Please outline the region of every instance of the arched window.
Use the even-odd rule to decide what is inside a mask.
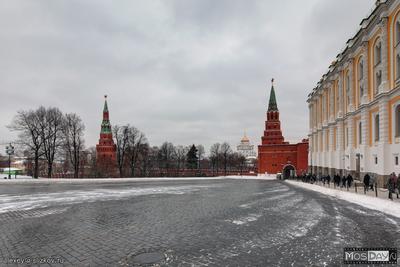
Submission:
[[[400,54],[397,54],[396,57],[396,80],[400,78]]]
[[[339,110],[339,103],[340,99],[339,94],[339,84],[337,80],[336,84],[335,93],[336,98],[335,102],[336,112],[340,111]]]
[[[358,78],[359,96],[359,103],[361,103],[361,100],[364,94],[363,80],[364,76],[364,63],[363,59],[360,59],[358,69]]]
[[[382,55],[382,48],[381,43],[380,41],[376,43],[375,48],[375,60],[374,64],[375,66],[381,63]]]
[[[379,135],[379,114],[375,115],[375,120],[374,125],[375,123],[374,127],[375,125],[375,141],[379,141],[380,136]]]
[[[359,122],[358,129],[358,138],[359,144],[362,144],[362,122]]]
[[[400,105],[399,103],[395,109],[395,135],[396,137],[400,137]]]
[[[374,89],[373,91],[374,95],[377,95],[379,91],[379,86],[381,85],[382,81],[382,72],[381,68],[382,52],[382,43],[380,39],[379,38],[374,47],[374,65],[373,63],[374,68],[373,73],[374,71],[374,76],[375,80],[374,85]]]
[[[347,100],[346,104],[349,105],[350,105],[350,77],[349,72],[347,72],[346,77],[346,102]]]
[[[395,44],[398,45],[400,42],[400,22],[398,21],[397,20],[395,29],[396,33],[395,34],[396,40]]]

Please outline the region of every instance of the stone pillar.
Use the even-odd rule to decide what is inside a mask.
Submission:
[[[368,130],[370,126],[369,125],[369,116],[368,112],[366,108],[361,109],[361,116],[362,130],[361,139],[360,152],[362,156],[360,159],[360,172],[363,173],[367,172],[366,165],[367,160],[369,155],[367,155],[367,149],[369,145],[369,132]]]
[[[349,81],[349,85],[348,85],[350,89],[349,88],[350,97],[349,95],[348,111],[351,112],[354,110],[353,99],[354,101],[353,92],[354,94],[353,81],[353,63],[354,59],[352,57],[349,61],[349,77],[350,77]]]
[[[379,143],[388,143],[388,139],[389,135],[388,130],[388,110],[386,97],[381,99],[380,98],[379,107]]]
[[[343,159],[344,155],[344,149],[343,151],[344,145],[344,132],[343,134],[344,128],[343,122],[342,120],[338,122],[337,132],[338,140],[338,158],[339,162],[338,163],[339,169],[344,169],[344,163]]]
[[[338,82],[338,92],[339,96],[338,111],[338,118],[344,117],[343,116],[344,105],[343,100],[344,102],[343,95],[343,80],[341,72],[341,70],[339,75]]]
[[[362,136],[362,145],[369,145],[369,134],[368,130],[370,126],[369,125],[368,126],[369,122],[368,112],[366,108],[363,108],[361,112],[362,133],[361,138]]]
[[[382,63],[382,83],[380,87],[379,88],[379,93],[388,91],[389,87],[388,74],[388,54],[387,43],[388,37],[387,28],[388,18],[386,17],[382,17],[381,19],[380,26],[382,34],[381,36],[382,42],[381,50],[382,54],[381,65]]]
[[[330,108],[329,112],[330,116],[329,117],[329,121],[332,122],[334,121],[334,99],[335,101],[334,96],[334,87],[332,82],[330,82],[330,90],[329,88],[330,92],[329,103],[330,103],[329,108]]]
[[[353,147],[353,131],[354,133],[353,128],[354,124],[353,117],[349,117],[347,120],[348,136],[348,150],[351,150]]]
[[[369,59],[368,50],[368,41],[363,41],[362,45],[363,49],[362,47],[364,61],[363,74],[363,78],[362,82],[363,82],[364,93],[362,97],[361,96],[361,101],[360,105],[367,104],[369,100],[368,96],[369,92],[368,75],[369,62],[368,57]]]

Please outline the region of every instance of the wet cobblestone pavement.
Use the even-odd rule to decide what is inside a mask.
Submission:
[[[145,261],[157,260],[155,266],[335,266],[342,265],[343,246],[367,247],[400,247],[400,220],[396,218],[343,201],[276,181],[223,179],[219,180],[151,181],[110,184],[4,184],[0,185],[0,252],[1,266],[138,266]]]

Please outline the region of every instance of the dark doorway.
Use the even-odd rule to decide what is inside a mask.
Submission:
[[[295,176],[295,169],[293,165],[287,165],[283,168],[282,177],[283,175],[283,179],[287,179],[292,178]]]

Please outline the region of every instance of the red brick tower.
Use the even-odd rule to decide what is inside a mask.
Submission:
[[[264,173],[272,174],[281,173],[285,178],[306,171],[308,166],[307,162],[308,158],[308,140],[305,139],[301,142],[297,144],[289,144],[289,142],[285,142],[281,129],[281,126],[273,82],[272,78],[272,83],[268,108],[267,113],[267,119],[265,122],[265,127],[264,134],[261,138],[261,145],[258,146],[258,174],[266,174]]]
[[[103,120],[102,120],[99,144],[96,145],[96,153],[97,165],[100,172],[104,175],[109,175],[114,176],[116,169],[116,146],[114,143],[111,129],[111,125],[109,119],[109,114],[107,102],[107,95],[105,95],[105,100],[103,112]]]

